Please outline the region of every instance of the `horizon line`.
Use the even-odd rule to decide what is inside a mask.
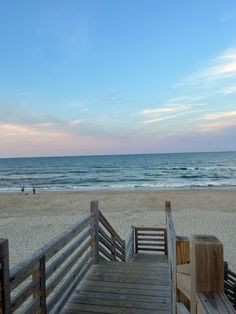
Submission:
[[[172,152],[162,152],[142,153],[129,153],[109,154],[95,154],[75,155],[57,155],[37,156],[19,156],[5,157],[1,157],[0,155],[0,159],[15,159],[34,158],[67,158],[72,157],[70,158],[77,157],[94,157],[113,156],[123,156],[142,155],[153,155],[172,154],[182,154],[201,153],[235,153],[236,151],[236,150],[217,150],[215,151],[184,151],[178,152],[180,151]]]

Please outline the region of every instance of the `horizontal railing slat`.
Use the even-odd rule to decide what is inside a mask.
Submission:
[[[139,232],[141,233],[137,233],[137,236],[138,238],[143,237],[154,237],[162,239],[164,237],[164,233],[149,233]]]
[[[53,314],[59,314],[63,308],[67,301],[70,297],[74,291],[75,289],[88,271],[91,265],[92,265],[92,261],[90,261],[90,262],[86,264],[82,270],[74,281],[74,282],[68,289],[61,298],[58,302],[54,307],[54,309]]]
[[[87,264],[92,265],[91,252],[88,252],[81,261],[73,272],[72,272],[61,286],[52,297],[49,301],[47,307],[47,313],[49,313],[56,305],[58,301],[62,298],[63,294],[65,294],[67,290],[76,280],[79,276],[81,271],[83,271],[83,268],[86,268]]]
[[[113,249],[113,248],[111,244],[107,241],[100,235],[99,236],[99,242],[105,246],[106,248],[110,250],[111,253]]]
[[[125,255],[125,249],[119,245],[119,244],[116,240],[115,245],[115,247],[117,251],[118,251],[123,255]]]
[[[153,251],[160,252],[165,252],[165,249],[160,249],[146,248],[140,248],[139,246],[139,251],[151,251],[155,252]]]
[[[64,232],[54,239],[50,241],[42,247],[32,255],[19,264],[12,268],[10,272],[10,276],[11,290],[15,289],[18,285],[26,279],[33,271],[34,265],[45,255],[46,262],[48,260],[61,249],[77,235],[90,223],[91,219],[91,214],[86,214],[83,218],[74,224],[70,227]]]
[[[46,288],[46,295],[48,296],[55,288],[60,282],[65,275],[69,272],[74,265],[85,252],[89,247],[91,244],[91,239],[90,239],[82,245],[78,251],[60,271],[48,284]],[[88,253],[91,255],[91,252]]]
[[[52,264],[50,264],[46,270],[46,277],[47,279],[64,263],[74,252],[76,250],[80,247],[91,234],[92,230],[93,232],[94,227],[90,227],[79,239],[63,252],[61,256],[56,259]]]
[[[124,255],[119,253],[120,252],[116,252],[116,257],[118,257],[121,261],[125,261],[125,259]]]
[[[13,312],[17,310],[30,296],[31,295],[34,293],[37,288],[39,284],[38,280],[33,280],[23,288],[20,290],[18,294],[12,297],[12,301],[11,302],[12,306],[11,307]]]
[[[14,268],[10,273],[10,290],[12,291],[14,290],[21,284],[30,276],[31,276],[33,272],[37,271],[39,268],[39,261],[38,259],[33,261],[30,264],[26,263],[25,272],[24,269],[23,263],[21,263],[21,267],[14,272]],[[42,257],[43,255],[39,256]]]
[[[110,252],[106,251],[99,243],[99,252],[100,252],[105,256],[111,261],[112,259],[112,255],[108,253]]]
[[[99,226],[98,230],[101,235],[111,244],[112,244],[111,236],[110,238],[105,231]]]
[[[154,232],[154,231],[161,232],[165,232],[166,228],[150,227],[136,227],[137,232],[141,231],[145,231]]]
[[[236,273],[233,272],[233,271],[229,269],[228,271],[228,275],[230,275],[236,279]]]
[[[36,299],[32,301],[24,310],[24,314],[29,314],[36,313],[34,312],[40,308],[40,300],[38,299]]]
[[[138,248],[143,247],[147,247],[148,246],[152,247],[163,248],[164,250],[164,243],[162,244],[157,243],[159,244],[156,243],[138,243]]]
[[[122,247],[126,246],[125,245],[125,241],[121,239],[119,235],[118,235],[114,229],[110,224],[103,214],[99,211],[99,220],[103,225],[111,234],[115,236],[117,241],[119,242]]]
[[[45,253],[46,261],[48,260],[54,255],[68,243],[76,236],[81,232],[90,224],[92,215],[88,213],[84,219],[82,219],[73,226],[66,231],[52,242],[51,244],[49,243]]]

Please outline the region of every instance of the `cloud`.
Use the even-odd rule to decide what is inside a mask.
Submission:
[[[215,132],[224,129],[232,128],[236,128],[236,122],[234,121],[224,121],[220,122],[212,122],[204,124],[199,125],[199,130],[203,132]]]
[[[236,116],[236,111],[225,111],[227,112],[211,113],[206,115],[202,117],[202,119],[209,120],[216,120],[220,119],[229,118]]]
[[[177,117],[181,116],[185,113],[180,113],[172,115],[171,115],[158,118],[141,121],[143,122],[141,123],[148,124],[154,123],[166,120],[173,119]]]
[[[152,114],[161,114],[169,112],[174,112],[179,111],[186,110],[190,108],[190,106],[185,104],[173,104],[169,105],[164,105],[163,107],[153,108],[147,108],[139,112],[139,114],[145,114],[143,115]]]
[[[167,120],[173,119],[183,115],[187,113],[192,109],[193,105],[191,104],[175,103],[171,103],[167,102],[167,103],[159,107],[155,108],[148,108],[141,110],[143,111],[138,112],[139,115],[144,115],[149,117],[149,118],[141,122],[144,124],[150,124]]]
[[[180,96],[172,98],[168,100],[168,103],[174,103],[178,102],[176,103],[187,101],[189,103],[194,103],[199,101],[205,99],[205,96],[197,96],[193,95],[190,95],[186,96]]]
[[[192,84],[200,84],[200,85],[205,82],[213,82],[229,78],[236,77],[236,49],[231,49],[226,51],[218,56],[207,61],[208,65],[189,77],[180,84],[178,85],[183,85],[191,83]]]
[[[220,94],[227,95],[236,93],[236,85],[234,86],[232,86],[226,87],[219,92]]]
[[[8,123],[0,123],[0,140],[3,140],[11,142],[17,142],[19,141],[23,143],[30,141],[41,141],[47,142],[49,141],[56,137],[64,138],[67,136],[66,132],[54,130],[52,129],[45,129],[45,125],[30,126],[18,124]]]
[[[81,120],[72,120],[74,121],[70,121],[69,124],[69,125],[74,126],[76,126],[80,124],[81,122]]]

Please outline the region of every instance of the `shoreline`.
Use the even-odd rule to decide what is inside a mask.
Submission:
[[[231,269],[236,271],[236,252],[235,248],[236,238],[235,228],[236,222],[236,196],[235,189],[203,188],[205,189],[186,189],[117,191],[118,190],[100,191],[96,190],[84,191],[56,191],[50,192],[40,191],[34,195],[31,191],[28,195],[20,192],[0,193],[0,238],[9,238],[10,260],[11,267],[20,262],[81,217],[85,213],[89,212],[90,201],[97,199],[101,210],[124,240],[131,226],[165,226],[164,201],[169,200],[172,204],[174,221],[177,234],[189,236],[191,234],[213,234],[224,244],[225,258],[229,263]]]
[[[112,192],[146,192],[171,191],[176,191],[203,190],[236,190],[236,185],[232,186],[198,186],[190,187],[192,186],[186,187],[173,187],[159,188],[161,187],[156,188],[146,187],[148,188],[140,187],[128,188],[124,187],[120,188],[106,188],[108,187],[100,188],[94,188],[90,187],[86,188],[70,189],[47,189],[37,188],[36,186],[36,192],[41,193],[39,194],[50,193],[71,193],[98,192],[103,192],[107,193]],[[26,186],[26,191],[22,193],[20,188],[13,190],[6,191],[0,190],[0,195],[5,194],[27,194],[25,195],[31,194],[32,190],[32,188],[27,188]]]

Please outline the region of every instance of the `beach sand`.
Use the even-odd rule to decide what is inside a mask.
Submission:
[[[203,234],[216,235],[224,245],[225,257],[231,269],[236,272],[236,189],[194,189],[192,190],[172,190],[150,191],[97,191],[75,192],[47,192],[27,195],[19,193],[0,193],[0,238],[9,238],[10,252],[10,266],[14,265],[31,254],[46,242],[56,236],[72,223],[80,218],[82,214],[89,211],[89,204],[91,200],[98,200],[100,209],[122,237],[125,238],[131,225],[142,226],[165,226],[164,201],[169,199],[172,203],[175,226],[178,235]]]

